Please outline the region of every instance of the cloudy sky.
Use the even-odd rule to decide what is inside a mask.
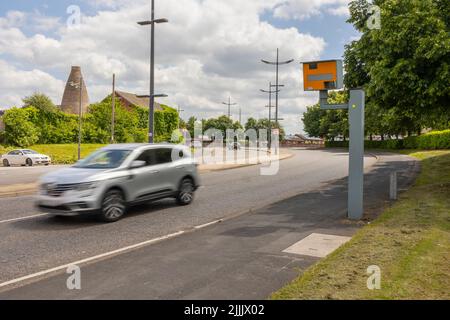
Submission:
[[[283,124],[289,133],[302,132],[301,115],[308,105],[315,103],[318,95],[302,92],[300,61],[318,59],[341,58],[345,44],[359,35],[345,22],[348,17],[347,0],[157,0],[157,17],[169,18],[169,23],[157,26],[156,47],[156,91],[170,95],[161,102],[184,109],[182,117],[186,119],[192,115],[205,118],[226,114],[226,107],[220,103],[230,98],[239,104],[231,110],[236,120],[241,106],[243,121],[251,116],[257,118],[267,117],[267,96],[259,92],[261,88],[266,89],[270,81],[275,81],[275,68],[261,63],[260,59],[273,60],[279,47],[281,60],[295,59],[295,63],[280,68],[280,83],[285,85],[280,96],[280,117],[284,118]],[[112,73],[116,73],[118,89],[140,94],[148,94],[149,72],[149,28],[136,25],[137,21],[148,20],[150,12],[149,0],[17,0],[0,2],[0,108],[20,106],[22,98],[35,92],[47,93],[56,104],[60,104],[65,83],[72,65],[81,65],[91,102],[99,101],[111,92]],[[81,13],[81,19],[77,19],[77,6]]]

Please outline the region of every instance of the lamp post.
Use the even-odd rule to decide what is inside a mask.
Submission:
[[[112,106],[111,123],[111,143],[114,143],[115,137],[115,74],[113,74],[113,80],[112,87],[113,85],[112,92]]]
[[[149,98],[150,96],[149,103],[149,126],[148,139],[149,143],[154,143],[154,99],[156,96],[154,93],[154,61],[155,63],[154,54],[154,48],[155,28],[155,24],[162,23],[166,23],[169,21],[165,18],[159,19],[155,19],[155,5],[154,0],[151,0],[151,20],[138,22],[139,25],[143,26],[147,25],[151,25],[150,46],[150,93]]]
[[[276,83],[274,86],[276,89],[277,90],[276,95],[276,100],[275,109],[276,107],[275,114],[275,121],[278,122],[278,89],[283,85],[279,85],[279,66],[281,65],[285,65],[293,62],[294,60],[295,59],[291,59],[286,61],[280,62],[279,59],[279,49],[277,48],[276,62],[272,62],[265,60],[261,60],[263,63],[276,66]]]
[[[81,150],[82,130],[82,91],[83,85],[82,87],[83,81],[83,77],[81,76],[79,81],[78,83],[74,82],[69,82],[69,85],[77,89],[79,89],[79,114],[78,133],[78,160],[82,159],[81,158]]]
[[[149,122],[149,143],[153,143],[154,141],[154,129],[153,122],[154,116],[150,113],[154,113],[154,109],[152,106],[152,111],[149,110],[149,121],[153,121],[151,122],[151,126]],[[154,102],[155,98],[159,98],[168,97],[168,95],[166,94],[155,94],[151,95],[136,95],[137,98],[149,98],[149,101],[154,101],[150,103],[154,106]]]
[[[281,91],[277,88],[276,90],[272,90],[272,87],[274,87],[270,81],[269,86],[269,90],[266,90],[260,89],[261,92],[270,94],[269,95],[269,105],[267,106],[269,109],[269,119],[268,117],[269,123],[268,144],[268,148],[270,151],[271,147],[271,142],[272,128],[271,124],[272,120],[272,116],[271,112],[272,108],[272,94],[280,92]]]
[[[178,111],[179,122],[178,120],[178,131],[180,128],[181,113],[182,112],[186,110],[182,110],[178,105],[177,111]]]
[[[221,103],[228,106],[228,118],[232,119],[231,118],[231,112],[230,107],[238,104],[236,103],[231,103],[231,97],[229,97],[228,102],[227,104],[227,102],[223,102]]]

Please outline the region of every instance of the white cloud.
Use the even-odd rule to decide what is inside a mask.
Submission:
[[[38,69],[26,70],[21,70],[15,67],[3,60],[0,60],[0,105],[3,107],[22,106],[22,98],[30,95],[35,92],[43,92],[50,96],[55,101],[60,98],[61,93],[64,88],[64,82],[55,78],[51,75]]]
[[[292,19],[303,20],[322,13],[324,10],[334,15],[342,15],[342,13],[347,6],[350,0],[290,0],[284,1],[276,5],[274,12],[274,16],[279,18],[288,19]]]
[[[286,85],[280,96],[280,117],[285,118],[289,133],[299,131],[301,114],[307,105],[315,102],[315,95],[301,95],[301,78],[299,62],[303,60],[317,59],[326,45],[323,39],[300,33],[296,28],[280,29],[260,20],[260,14],[280,2],[273,0],[228,0],[184,0],[182,5],[176,0],[158,1],[157,16],[169,18],[169,23],[156,26],[156,91],[169,94],[165,102],[172,105],[179,105],[185,110],[183,117],[194,115],[201,118],[222,115],[227,111],[221,103],[230,96],[241,105],[244,120],[248,117],[267,117],[267,97],[259,92],[259,88],[266,88],[270,80],[274,81],[274,68],[260,63],[262,58],[271,60],[275,59],[276,47],[280,48],[280,59],[294,58],[296,62],[280,68],[280,82]],[[117,74],[117,88],[145,94],[148,90],[149,50],[149,28],[140,26],[135,22],[149,19],[149,6],[147,0],[128,2],[99,0],[96,4],[116,9],[99,11],[95,16],[84,16],[80,28],[68,28],[64,25],[58,28],[53,36],[38,34],[27,36],[9,16],[7,27],[0,28],[0,71],[2,75],[0,83],[0,105],[12,105],[20,103],[22,97],[40,89],[49,94],[58,105],[63,92],[63,85],[72,65],[80,65],[87,83],[91,102],[97,101],[109,94],[112,72]],[[16,67],[6,64],[6,57],[13,62]],[[237,107],[233,113],[237,119],[238,111]],[[25,71],[27,66],[33,71]]]
[[[342,5],[342,6],[331,8],[330,7],[327,11],[331,14],[333,15],[340,16],[348,17],[350,14],[349,10],[348,5]]]

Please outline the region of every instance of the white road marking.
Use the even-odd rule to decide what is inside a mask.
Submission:
[[[45,213],[42,213],[44,214],[38,214],[30,216],[28,216],[17,218],[9,219],[5,220],[1,220],[0,223],[0,224],[10,222],[16,221],[25,220],[37,217],[45,216],[49,214]]]
[[[212,222],[197,226],[194,227],[194,229],[201,229],[215,224],[219,223],[223,221],[224,220],[220,219]]]
[[[185,231],[178,231],[178,232],[167,235],[149,240],[132,245],[122,248],[101,254],[80,260],[49,269],[7,281],[0,284],[0,288],[37,277],[45,275],[54,272],[66,269],[70,266],[75,265],[79,265],[113,255],[134,249],[157,242],[175,237],[185,233]]]

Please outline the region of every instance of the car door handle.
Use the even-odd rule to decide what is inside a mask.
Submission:
[[[176,169],[183,169],[186,167],[182,166],[177,166]]]
[[[153,174],[159,173],[159,171],[157,170],[153,170],[155,171],[151,171],[148,173]]]

